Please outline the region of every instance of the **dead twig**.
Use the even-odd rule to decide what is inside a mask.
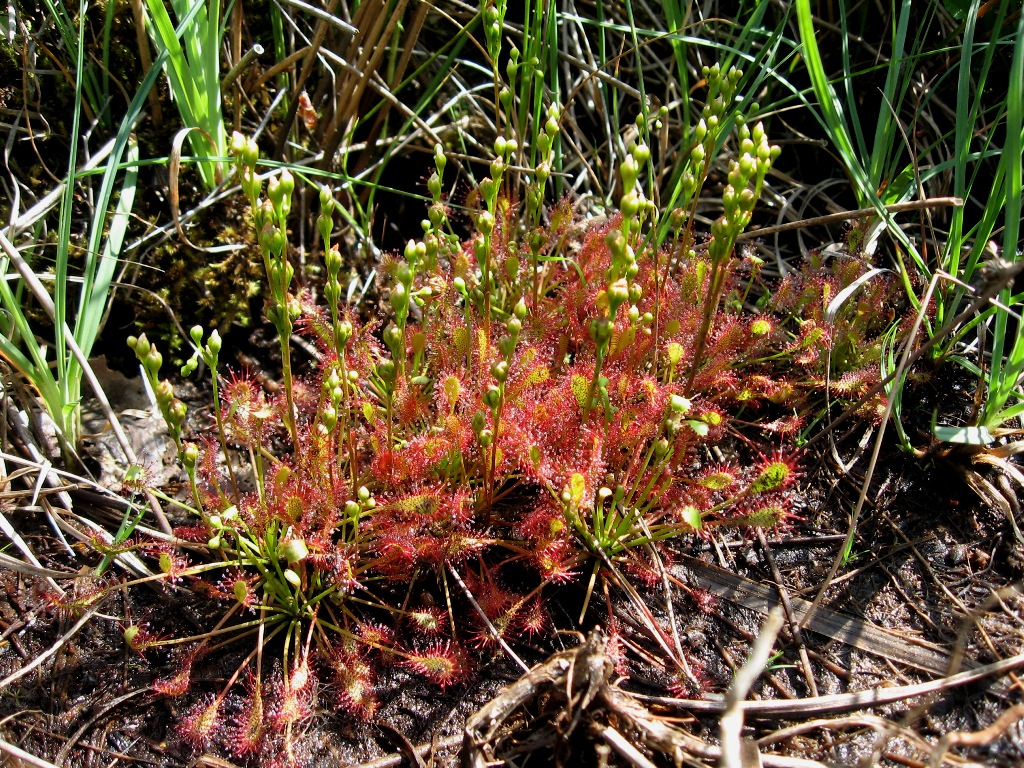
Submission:
[[[985,728],[974,732],[954,732],[943,735],[932,754],[929,765],[933,768],[940,766],[946,753],[951,746],[986,746],[998,738],[1017,722],[1024,717],[1024,704],[1018,704],[1004,712],[991,724]]]
[[[849,211],[842,211],[835,213],[752,230],[742,233],[735,238],[736,242],[744,241],[793,230],[875,216],[879,214],[879,209],[873,207]],[[890,214],[934,208],[951,207],[962,207],[965,200],[955,197],[938,197],[929,199],[910,201],[885,206],[881,209]]]
[[[860,692],[787,700],[744,701],[741,706],[746,716],[760,718],[792,717],[813,714],[821,715],[868,708],[897,702],[929,694],[944,692],[989,678],[1006,674],[1024,666],[1024,652],[1006,659],[943,678],[923,683],[900,686],[871,688]],[[727,705],[723,699],[680,699],[668,697],[659,697],[636,694],[636,698],[641,701],[660,704],[694,712],[723,713]]]
[[[720,718],[720,737],[722,744],[722,755],[720,765],[724,768],[741,768],[751,764],[745,753],[742,735],[744,720],[743,702],[753,685],[764,669],[784,620],[783,611],[777,607],[769,614],[751,649],[747,660],[734,677],[726,693],[724,704],[725,708]]]
[[[55,764],[33,755],[10,743],[4,740],[0,739],[0,751],[19,762],[13,762],[9,764],[15,766],[21,764],[35,768],[59,768]]]
[[[456,748],[462,743],[464,736],[456,735],[434,743],[427,743],[414,746],[415,753],[421,757],[433,751],[443,751]],[[395,753],[366,762],[362,763],[352,768],[398,768],[407,757],[405,753]]]

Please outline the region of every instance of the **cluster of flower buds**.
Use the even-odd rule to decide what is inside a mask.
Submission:
[[[738,136],[740,140],[740,159],[730,161],[726,185],[722,195],[724,212],[711,226],[712,240],[709,246],[709,254],[713,263],[730,255],[736,237],[743,232],[750,221],[755,206],[760,195],[766,174],[781,151],[780,146],[770,146],[762,124],[758,122],[751,131],[744,121],[738,124]]]
[[[547,117],[541,130],[537,132],[536,139],[537,152],[534,176],[534,182],[528,185],[526,192],[526,220],[528,228],[536,227],[540,224],[546,184],[551,175],[554,158],[554,141],[559,132],[559,122],[561,114],[557,105],[551,104],[547,111]]]
[[[732,66],[724,73],[717,63],[711,67],[703,66],[702,73],[708,86],[709,94],[700,118],[693,130],[694,145],[688,156],[687,168],[680,177],[677,203],[679,207],[677,217],[672,223],[677,234],[685,221],[683,212],[697,196],[709,171],[722,134],[727,126],[727,114],[734,100],[738,84],[744,72]]]
[[[371,494],[366,486],[360,486],[357,490],[356,499],[347,501],[344,506],[346,522],[353,526],[354,529],[358,527],[360,519],[374,510],[377,505],[376,499]]]
[[[231,505],[219,513],[210,515],[207,521],[212,533],[207,543],[210,549],[219,549],[225,545],[225,537],[237,537],[236,525],[239,519],[237,506]]]
[[[498,74],[498,64],[501,51],[505,16],[507,8],[507,0],[495,0],[495,2],[488,2],[483,11],[484,32],[488,54],[492,63],[496,83],[499,79]]]
[[[217,370],[219,354],[222,346],[222,340],[217,329],[211,331],[206,344],[203,344],[203,326],[196,325],[190,329],[189,334],[195,346],[193,354],[180,369],[181,376],[187,377],[196,371],[200,358],[212,372]]]
[[[446,230],[449,222],[447,206],[444,201],[442,181],[446,164],[446,159],[442,144],[437,144],[434,148],[434,169],[426,184],[432,203],[428,206],[427,217],[420,223],[424,233],[425,267],[432,272],[436,267],[439,255],[450,255],[458,249],[459,237]]]
[[[294,275],[294,270],[288,262],[285,245],[287,240],[287,220],[291,210],[291,201],[295,186],[294,177],[286,167],[269,179],[266,189],[266,198],[262,197],[263,185],[255,170],[259,155],[259,150],[254,140],[235,131],[231,138],[230,151],[235,158],[241,186],[251,206],[258,242],[264,257],[269,282],[279,318],[274,325],[279,325],[280,318],[288,315],[289,303],[287,299],[288,288]]]
[[[619,168],[623,193],[619,201],[619,208],[622,214],[622,233],[628,244],[634,239],[631,235],[639,235],[645,219],[654,212],[655,206],[646,196],[637,182],[642,168],[646,168],[651,158],[651,150],[645,142],[632,141],[627,148],[627,153]],[[645,126],[646,122],[641,114],[637,119],[638,128]]]
[[[182,438],[182,431],[187,411],[185,403],[175,397],[172,385],[169,380],[159,380],[159,372],[163,359],[155,344],[151,343],[144,333],[138,337],[130,336],[127,343],[135,353],[153,390],[157,405],[168,427],[169,433],[176,444],[180,455],[183,449]]]
[[[287,405],[285,422],[293,442],[298,440],[295,424],[295,413],[290,355],[290,339],[295,321],[301,313],[300,302],[288,292],[294,276],[294,268],[288,260],[287,245],[288,218],[290,214],[295,186],[295,179],[288,169],[284,168],[269,179],[266,189],[266,199],[262,197],[263,185],[255,170],[259,157],[258,147],[254,140],[236,131],[232,136],[229,149],[235,159],[241,186],[249,201],[270,290],[270,300],[264,313],[277,330],[282,354],[282,369]]]
[[[323,378],[322,385],[328,401],[322,406],[319,414],[321,423],[328,432],[332,432],[338,423],[339,413],[347,390],[354,388],[358,379],[358,371],[347,369],[340,365],[330,367]],[[342,335],[345,340],[352,334],[352,324],[348,321],[342,321]]]

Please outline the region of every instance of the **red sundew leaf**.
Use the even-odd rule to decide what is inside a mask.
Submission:
[[[544,546],[536,549],[531,559],[544,579],[554,584],[565,584],[573,582],[579,577],[579,573],[576,569],[579,564],[577,556],[578,551],[565,539],[551,542]]]
[[[527,603],[516,618],[515,623],[516,628],[524,635],[529,638],[536,638],[548,632],[551,626],[550,616],[545,603],[538,595]]]
[[[468,659],[462,648],[448,641],[435,642],[422,650],[408,653],[402,665],[439,686],[442,690],[465,679],[469,675]]]
[[[221,387],[222,417],[230,440],[246,447],[257,447],[261,445],[273,426],[270,420],[274,414],[261,383],[254,375],[243,371],[231,373]]]
[[[177,669],[174,675],[168,678],[157,679],[151,686],[154,692],[171,697],[179,697],[187,693],[191,686],[193,666],[202,653],[198,648],[191,648],[174,655],[174,665]]]
[[[221,700],[210,695],[205,695],[187,711],[178,726],[178,733],[181,738],[196,748],[202,749],[209,745],[222,726],[220,719],[220,712]]]
[[[359,624],[356,633],[360,641],[366,645],[370,650],[383,654],[387,657],[390,650],[396,643],[394,629],[386,625],[375,622],[364,622]]]
[[[761,456],[755,466],[756,474],[748,489],[749,492],[755,494],[781,490],[790,487],[803,474],[799,469],[801,454],[795,451],[788,454],[779,449],[770,454]]]
[[[444,632],[448,625],[448,614],[446,610],[435,606],[426,606],[410,610],[406,617],[407,622],[417,634],[429,637],[435,636]]]
[[[232,753],[239,757],[258,753],[264,741],[265,733],[263,692],[254,675],[250,672],[245,683],[245,695],[241,697],[241,706],[239,712],[234,715],[229,729],[227,742]]]
[[[792,507],[792,499],[785,493],[763,493],[743,500],[730,515],[730,522],[743,527],[778,530],[786,528],[795,517]]]

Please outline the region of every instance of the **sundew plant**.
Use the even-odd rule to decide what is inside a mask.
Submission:
[[[422,235],[380,263],[381,311],[367,316],[343,300],[344,257],[333,235],[339,206],[329,186],[318,190],[324,273],[321,301],[296,286],[288,239],[293,193],[304,181],[286,169],[263,174],[257,143],[236,132],[230,146],[266,273],[266,316],[277,332],[282,355],[282,387],[269,394],[252,375],[222,368],[220,335],[193,328],[194,353],[181,372],[189,376],[202,362],[211,375],[215,430],[198,440],[186,430],[187,408],[160,374],[163,357],[145,335],[129,340],[155,391],[189,481],[188,520],[175,533],[210,550],[210,562],[195,566],[162,549],[158,565],[167,578],[188,580],[226,602],[225,627],[278,639],[283,656],[269,667],[255,650],[221,690],[197,698],[187,672],[212,638],[159,638],[135,628],[128,643],[139,652],[180,644],[182,672],[157,684],[158,692],[195,702],[181,734],[197,747],[220,741],[239,754],[287,753],[320,694],[356,716],[370,720],[378,709],[374,684],[383,666],[398,664],[444,688],[468,679],[476,652],[536,636],[552,627],[549,602],[559,589],[578,581],[582,621],[599,577],[655,580],[665,541],[682,536],[711,536],[717,529],[781,530],[795,514],[800,410],[829,377],[828,351],[840,340],[850,370],[869,380],[869,333],[881,333],[887,324],[839,323],[822,315],[829,296],[864,271],[855,260],[841,274],[815,262],[785,282],[769,302],[758,257],[736,245],[758,205],[766,175],[779,152],[762,125],[729,111],[742,72],[705,67],[709,97],[692,134],[674,210],[661,212],[649,197],[650,134],[661,129],[666,111],[638,117],[618,173],[621,187],[616,213],[593,221],[577,217],[568,198],[544,204],[560,133],[560,108],[549,103],[529,125],[495,138],[488,175],[476,184],[469,238],[456,236],[444,187],[446,148],[435,146]],[[716,163],[724,169],[720,215],[704,236],[696,228],[695,206]],[[290,362],[292,334],[302,333],[316,349],[316,371],[299,377]],[[427,606],[409,600],[415,590],[435,596]],[[237,686],[245,686],[245,707],[235,705]],[[533,158],[513,173],[512,158]]]

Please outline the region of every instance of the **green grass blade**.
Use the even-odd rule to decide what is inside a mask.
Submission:
[[[871,189],[871,184],[850,137],[850,130],[846,120],[843,104],[827,76],[817,44],[810,4],[810,0],[796,0],[796,6],[798,25],[806,67],[826,125],[848,172],[851,176],[858,191],[858,197],[864,204],[867,191]]]
[[[69,141],[68,172],[60,212],[53,292],[55,329],[63,328],[67,318],[67,293],[71,222],[75,196],[83,75],[85,64],[85,15],[88,5],[87,0],[81,0],[79,11],[79,24],[77,45],[75,94]],[[58,331],[54,334],[56,375],[63,403],[62,407],[51,415],[59,426],[63,435],[72,446],[77,442],[76,420],[68,420],[65,410],[74,395],[74,388],[69,378],[70,357],[63,334]]]
[[[200,128],[210,139],[197,132],[190,133],[188,140],[194,154],[201,159],[197,166],[205,186],[210,190],[216,185],[218,160],[210,160],[211,153],[219,159],[226,152],[226,137],[220,105],[219,58],[220,21],[219,0],[213,0],[209,14],[204,0],[192,0],[191,5],[184,0],[175,0],[173,6],[178,17],[178,26],[174,26],[161,0],[147,0],[149,25],[159,49],[167,52],[167,73],[169,85],[183,122],[186,126]]]
[[[1024,14],[1019,19],[1008,81],[1009,85],[1006,101],[1006,138],[1000,162],[1005,175],[1005,200],[1002,244],[1003,257],[1012,262],[1022,258],[1018,249],[1020,227],[1022,192],[1022,133],[1024,129]],[[1001,421],[1003,408],[1012,395],[1024,366],[1024,335],[1018,330],[1008,356],[1005,349],[1011,324],[1008,312],[1001,310],[996,313],[989,376],[988,396],[983,413],[983,425],[995,428]],[[1012,288],[1008,287],[999,294],[1003,305],[1013,301]]]
[[[124,147],[117,148],[103,176],[90,238],[78,315],[75,325],[74,336],[85,354],[90,354],[107,306],[111,286],[130,221],[135,199],[139,154],[138,145],[129,135],[127,154],[127,165],[115,211],[105,238],[103,237],[107,206],[110,200],[115,175],[118,170],[117,159]],[[126,119],[121,129],[130,131],[136,120]]]

